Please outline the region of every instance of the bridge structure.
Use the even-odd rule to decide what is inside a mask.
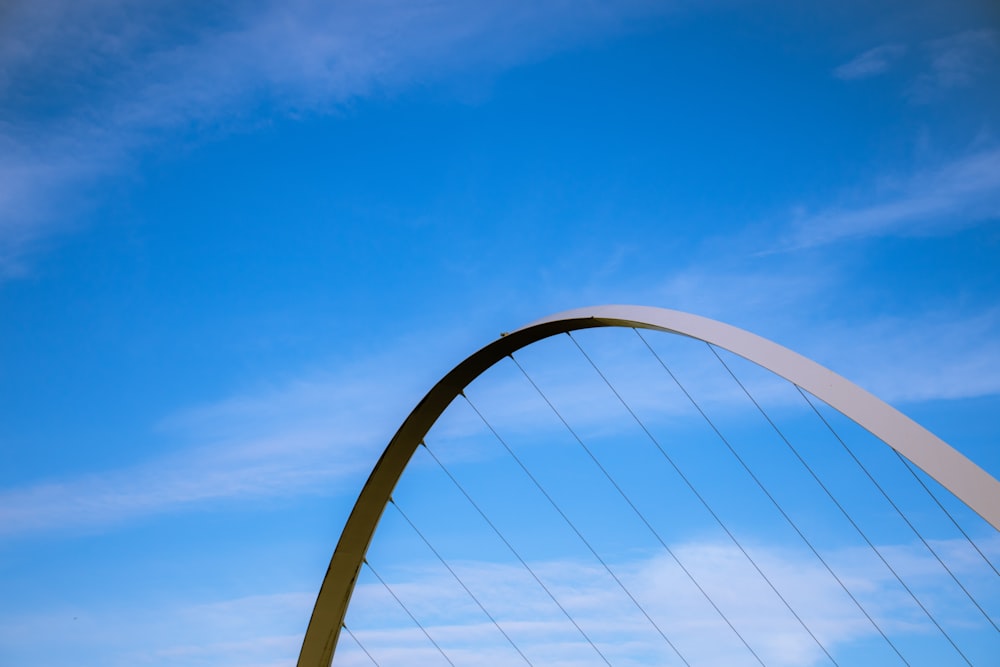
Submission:
[[[345,525],[318,594],[298,660],[299,667],[358,664],[444,664],[720,664],[1000,664],[1000,482],[954,448],[888,404],[830,370],[772,341],[708,318],[661,308],[613,305],[560,312],[503,335],[466,358],[436,383],[406,418],[375,465]],[[528,369],[530,351],[559,338],[577,359],[656,459],[631,458],[632,447],[598,424],[602,406],[557,404],[544,372]],[[442,578],[425,580],[431,602],[412,597],[419,585],[387,576],[368,554],[390,507],[399,531],[406,529],[438,563],[439,576],[454,581],[455,596],[433,599]],[[451,487],[451,499],[430,516],[471,514],[506,554],[501,564],[439,532],[418,517],[423,500],[397,501],[401,484],[414,466],[437,471],[436,481],[420,487],[422,495],[443,484]],[[503,411],[518,419],[520,398],[470,398],[470,388],[490,372],[521,378],[521,388],[549,413],[578,461],[570,464],[565,449],[542,455],[516,427],[497,427]],[[601,341],[582,338],[594,329],[625,333],[646,362],[623,375],[633,378],[655,372],[687,409],[687,422],[653,390],[630,394],[597,357]],[[402,611],[407,641],[386,650],[376,646],[385,629],[366,630],[347,621],[359,580],[367,572],[366,590],[382,590],[381,601]],[[505,456],[505,463],[486,461],[445,433],[437,446],[428,437],[458,404]],[[667,356],[658,336],[698,347],[731,384],[725,393],[710,382],[701,398],[695,380],[681,378],[684,362]],[[784,459],[758,458],[759,444],[745,445],[720,423],[720,395],[740,395],[757,417],[754,444],[768,431],[766,449],[783,452]],[[798,441],[779,401],[769,406],[769,380],[754,389],[750,367],[781,384],[825,438],[823,445]],[[551,557],[559,548],[531,555],[531,525],[542,512],[553,516],[583,556],[573,559]],[[456,472],[469,461],[479,462],[489,491],[479,494]],[[920,493],[924,509],[910,513],[896,491],[900,478]],[[698,459],[691,452],[710,447],[688,433],[693,419],[723,459]],[[643,547],[628,551],[617,528],[630,521],[644,536]],[[891,484],[881,471],[886,459],[864,459],[873,443],[902,472]],[[504,466],[520,476],[523,489],[493,473]],[[526,487],[545,510],[521,509]],[[682,539],[694,512],[706,522]],[[520,595],[529,596],[527,618],[517,618]],[[613,359],[625,344],[612,342],[601,348]],[[442,613],[444,607],[460,608],[468,623]],[[602,521],[605,505],[616,505],[623,513]],[[534,456],[552,471],[548,481],[531,461]],[[823,449],[840,451],[838,463],[828,463]],[[478,641],[489,648],[478,658],[469,647]],[[462,625],[474,636],[470,641],[454,638]],[[767,527],[753,519],[763,512],[772,518]],[[598,485],[611,495],[596,501]],[[574,488],[583,501],[565,500]],[[853,477],[836,477],[850,466]],[[490,492],[498,510],[488,510]],[[601,593],[589,583],[601,579]],[[423,646],[414,658],[413,641]],[[494,639],[477,640],[487,630]]]

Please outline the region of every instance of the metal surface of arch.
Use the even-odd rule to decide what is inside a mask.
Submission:
[[[1000,483],[958,451],[886,403],[828,369],[784,347],[750,332],[710,319],[678,311],[644,306],[606,305],[567,311],[538,320],[498,339],[475,352],[444,376],[423,398],[404,421],[377,462],[346,523],[321,586],[299,655],[298,667],[329,667],[354,587],[377,524],[406,465],[436,420],[473,380],[503,358],[535,342],[562,333],[597,327],[627,327],[665,331],[701,340],[745,358],[794,383],[852,419],[929,474],[993,526],[1000,531]]]

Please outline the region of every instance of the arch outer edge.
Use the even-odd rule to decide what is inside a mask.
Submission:
[[[550,315],[503,336],[472,354],[447,373],[423,398],[404,421],[377,462],[346,523],[321,586],[299,655],[298,667],[329,667],[349,602],[367,550],[379,520],[404,469],[435,421],[472,381],[501,359],[532,343],[562,333],[597,327],[632,327],[669,332],[701,340],[739,355],[794,383],[855,421],[933,477],[994,527],[1000,530],[1000,483],[958,451],[888,404],[828,369],[772,341],[724,323],[683,312],[647,306],[606,305],[572,310]]]

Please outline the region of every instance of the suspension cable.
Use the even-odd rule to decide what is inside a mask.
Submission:
[[[572,624],[608,667],[612,667],[608,659],[572,616],[558,600],[552,592],[495,525],[448,469],[427,445],[425,441],[420,441],[423,448],[434,460],[499,538],[507,547],[524,568],[529,572],[542,589]]]
[[[566,523],[632,602],[685,665],[690,666],[689,662],[635,597],[586,538],[555,501],[512,449],[463,391],[462,395],[470,406],[503,447]]]
[[[430,642],[450,665],[455,666],[451,659],[447,655],[444,651],[431,636],[423,625],[419,621],[382,577],[378,573],[372,566],[366,558],[364,563],[397,602]]]
[[[690,480],[681,470],[677,464],[643,422],[636,413],[571,333],[566,333],[580,352],[604,382],[652,443],[702,505],[709,513],[733,543],[745,557],[802,627],[833,664],[838,665],[831,653],[820,641],[744,547]]]
[[[419,529],[397,503],[394,498],[390,498],[390,503],[410,526],[430,550],[444,566],[475,603],[527,664],[533,667],[531,662],[498,622],[494,616],[489,612],[475,595]]]
[[[378,663],[356,635],[351,631],[347,625],[342,623],[342,627],[361,649],[373,664],[377,667],[379,667],[379,663]]]
[[[793,529],[821,563],[824,567],[897,655],[903,663],[909,667],[909,663],[896,645],[855,596],[810,541],[754,473],[713,421],[671,370],[638,329],[633,329],[638,336],[683,393],[755,483],[775,507],[789,525]]]
[[[714,355],[755,406],[785,444],[810,474],[816,482],[879,558],[894,577],[968,665],[972,666],[971,662],[941,625],[905,582],[841,504],[785,436],[781,430],[738,378],[711,344],[706,343]]]
[[[973,548],[981,557],[986,564],[1000,577],[1000,572],[988,557],[983,552],[973,539],[962,527],[954,516],[944,505],[932,490],[917,473],[912,464],[901,454],[895,450],[893,450],[899,460],[902,464],[916,480],[953,524],[966,539]]]
[[[1000,629],[989,616],[972,594],[961,582],[937,552],[917,529],[909,519],[872,475],[829,422],[820,412],[808,397],[801,387],[795,385],[798,392],[809,405],[834,437],[859,467],[906,524],[950,576],[992,627],[1000,633]]]
[[[599,469],[622,497],[641,521],[711,605],[762,667],[764,667],[763,661],[716,603],[660,535],[592,452],[583,441],[521,365],[511,354],[509,356],[525,377]]]

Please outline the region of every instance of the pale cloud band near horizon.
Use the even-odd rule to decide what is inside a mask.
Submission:
[[[150,429],[172,441],[171,455],[149,457],[135,464],[86,474],[34,480],[0,490],[0,537],[12,539],[48,534],[102,533],[150,516],[264,498],[339,493],[346,489],[357,489],[399,423],[428,388],[414,384],[429,373],[416,369],[402,382],[397,371],[401,360],[414,358],[409,343],[377,357],[337,371],[314,374],[268,390],[239,394],[169,416]],[[807,351],[893,404],[1000,394],[1000,350],[994,333],[1000,325],[1000,312],[990,312],[960,319],[942,314],[919,322],[886,319],[846,330],[831,326],[803,341]],[[533,414],[526,387],[504,381],[483,384],[476,397],[500,407],[491,413],[530,431],[541,424]],[[594,424],[613,423],[614,405],[597,403],[592,393],[565,382],[556,389],[570,401],[563,409],[575,421]],[[746,410],[744,396],[734,387],[700,379],[686,385],[704,400],[707,396],[723,410]],[[441,435],[458,442],[481,424],[471,415],[448,411]],[[663,395],[652,393],[629,400],[646,414],[673,418],[675,408],[663,408]],[[626,374],[642,386],[647,373],[660,371],[626,364]],[[944,357],[938,342],[944,338],[955,342]],[[846,355],[841,341],[852,337],[858,341]],[[785,400],[776,392],[768,400]],[[754,391],[772,392],[768,385]]]

